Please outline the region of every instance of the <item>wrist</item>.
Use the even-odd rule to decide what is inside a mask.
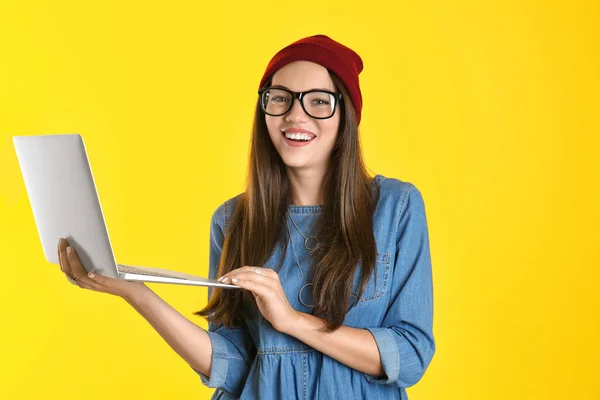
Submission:
[[[141,285],[121,296],[126,302],[135,307],[140,305],[149,294],[153,293],[150,288],[144,285]]]
[[[294,310],[294,311],[288,320],[285,327],[285,331],[282,333],[285,333],[289,335],[294,336],[294,333],[298,331],[298,330],[302,325],[304,319],[305,313]]]

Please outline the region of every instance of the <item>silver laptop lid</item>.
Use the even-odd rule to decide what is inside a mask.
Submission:
[[[52,263],[58,264],[57,246],[59,237],[66,238],[75,249],[86,269],[93,270],[102,275],[116,278],[118,274],[114,256],[83,139],[80,134],[62,134],[60,135],[25,136],[14,136],[13,141],[46,260]]]

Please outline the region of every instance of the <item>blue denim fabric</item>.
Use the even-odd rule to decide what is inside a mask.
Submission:
[[[405,389],[420,381],[435,354],[435,343],[433,335],[433,296],[432,273],[427,223],[424,203],[421,193],[412,183],[377,175],[373,183],[380,186],[380,197],[374,216],[374,232],[378,251],[376,267],[359,301],[355,302],[360,284],[360,268],[356,269],[353,288],[344,325],[369,330],[377,343],[385,375],[377,377],[355,370],[287,335],[275,330],[257,309],[253,310],[256,320],[246,320],[244,328],[232,329],[210,325],[208,331],[213,347],[212,364],[209,378],[197,371],[203,384],[215,389],[213,399],[408,399]],[[241,194],[220,205],[212,216],[210,241],[209,276],[215,279],[225,233],[232,213]],[[301,312],[311,312],[299,301],[298,292],[304,283],[295,262],[289,243],[287,255],[279,274],[283,288],[292,307]],[[312,232],[312,225],[322,206],[302,206],[289,205],[289,213],[305,236]],[[305,277],[309,276],[307,269],[310,265],[303,238],[290,223],[294,245]],[[277,269],[283,249],[276,248],[269,260],[263,267]]]

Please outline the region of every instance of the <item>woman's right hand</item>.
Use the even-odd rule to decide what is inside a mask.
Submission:
[[[83,267],[78,257],[74,248],[69,246],[66,239],[60,238],[58,248],[58,257],[61,271],[65,273],[68,279],[74,279],[76,285],[83,288],[114,295],[121,297],[128,301],[132,300],[136,294],[148,289],[146,285],[142,282],[133,282],[120,279],[102,276],[94,273],[87,273]]]

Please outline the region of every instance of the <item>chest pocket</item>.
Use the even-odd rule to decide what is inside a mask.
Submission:
[[[376,255],[376,264],[374,269],[371,274],[363,292],[359,300],[358,301],[359,303],[371,301],[382,297],[388,289],[390,278],[390,273],[391,253],[377,252]],[[356,300],[360,288],[362,271],[362,265],[361,263],[355,271],[353,281],[353,289],[351,293],[351,303]]]

